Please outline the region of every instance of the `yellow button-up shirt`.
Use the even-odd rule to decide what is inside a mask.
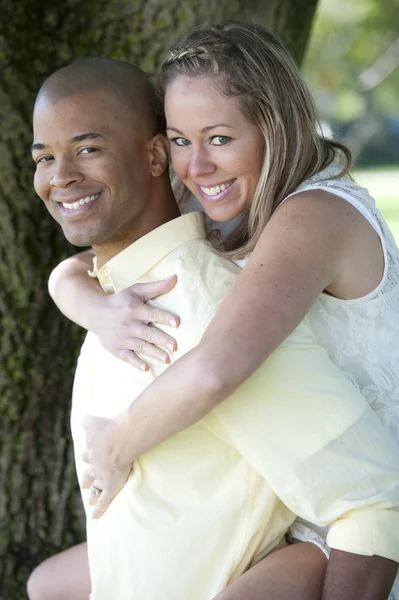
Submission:
[[[305,320],[257,371],[233,395],[202,420],[138,458],[124,488],[99,520],[88,519],[88,541],[93,600],[209,600],[258,560],[273,550],[280,542],[296,515],[321,526],[331,523],[328,542],[334,548],[367,555],[377,554],[399,562],[399,451],[359,393],[315,342],[310,329]],[[107,263],[97,274],[105,290],[115,293],[136,282],[154,281],[176,273],[179,281],[171,292],[154,300],[152,304],[179,314],[182,325],[174,332],[178,345],[174,360],[196,345],[240,269],[222,256],[208,243],[202,215],[198,212],[178,218],[147,234]],[[84,446],[83,415],[93,414],[111,418],[133,401],[167,366],[154,361],[149,372],[142,373],[109,354],[91,332],[83,345],[77,368],[73,396],[72,424],[78,473],[81,479],[85,466],[80,457]],[[89,495],[82,493],[87,507]]]

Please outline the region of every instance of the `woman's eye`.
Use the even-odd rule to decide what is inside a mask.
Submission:
[[[187,139],[183,137],[178,137],[174,138],[170,138],[170,141],[177,145],[178,146],[186,146],[190,145],[191,142]]]
[[[83,153],[88,154],[93,153],[97,151],[97,149],[92,147],[85,147],[78,153],[81,154]]]
[[[220,146],[228,144],[231,140],[231,138],[227,136],[213,136],[211,140],[211,144],[214,145]]]

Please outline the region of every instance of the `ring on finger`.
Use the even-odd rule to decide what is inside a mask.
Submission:
[[[97,496],[101,494],[102,490],[97,487],[94,485],[92,485],[91,489],[91,493],[95,496]]]

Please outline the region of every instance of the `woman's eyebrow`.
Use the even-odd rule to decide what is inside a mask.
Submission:
[[[225,123],[218,123],[216,124],[215,124],[203,127],[200,131],[200,133],[204,133],[212,129],[220,127],[224,127],[232,129],[234,128],[233,126]],[[172,126],[167,126],[167,130],[170,130],[180,134],[183,135],[183,132],[177,128]]]

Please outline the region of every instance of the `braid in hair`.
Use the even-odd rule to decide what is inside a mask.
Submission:
[[[208,76],[213,77],[218,75],[223,72],[227,63],[231,62],[232,58],[239,60],[239,52],[237,52],[237,45],[226,39],[220,26],[216,25],[202,30],[201,29],[195,30],[189,34],[174,46],[173,46],[161,67],[160,81],[163,93],[166,86],[172,78],[179,76],[191,76],[195,77]]]
[[[192,59],[197,57],[201,57],[207,53],[206,48],[198,47],[200,48],[195,48],[186,48],[182,49],[176,48],[171,50],[169,54],[162,64],[166,66],[173,63],[181,61],[184,59]]]

